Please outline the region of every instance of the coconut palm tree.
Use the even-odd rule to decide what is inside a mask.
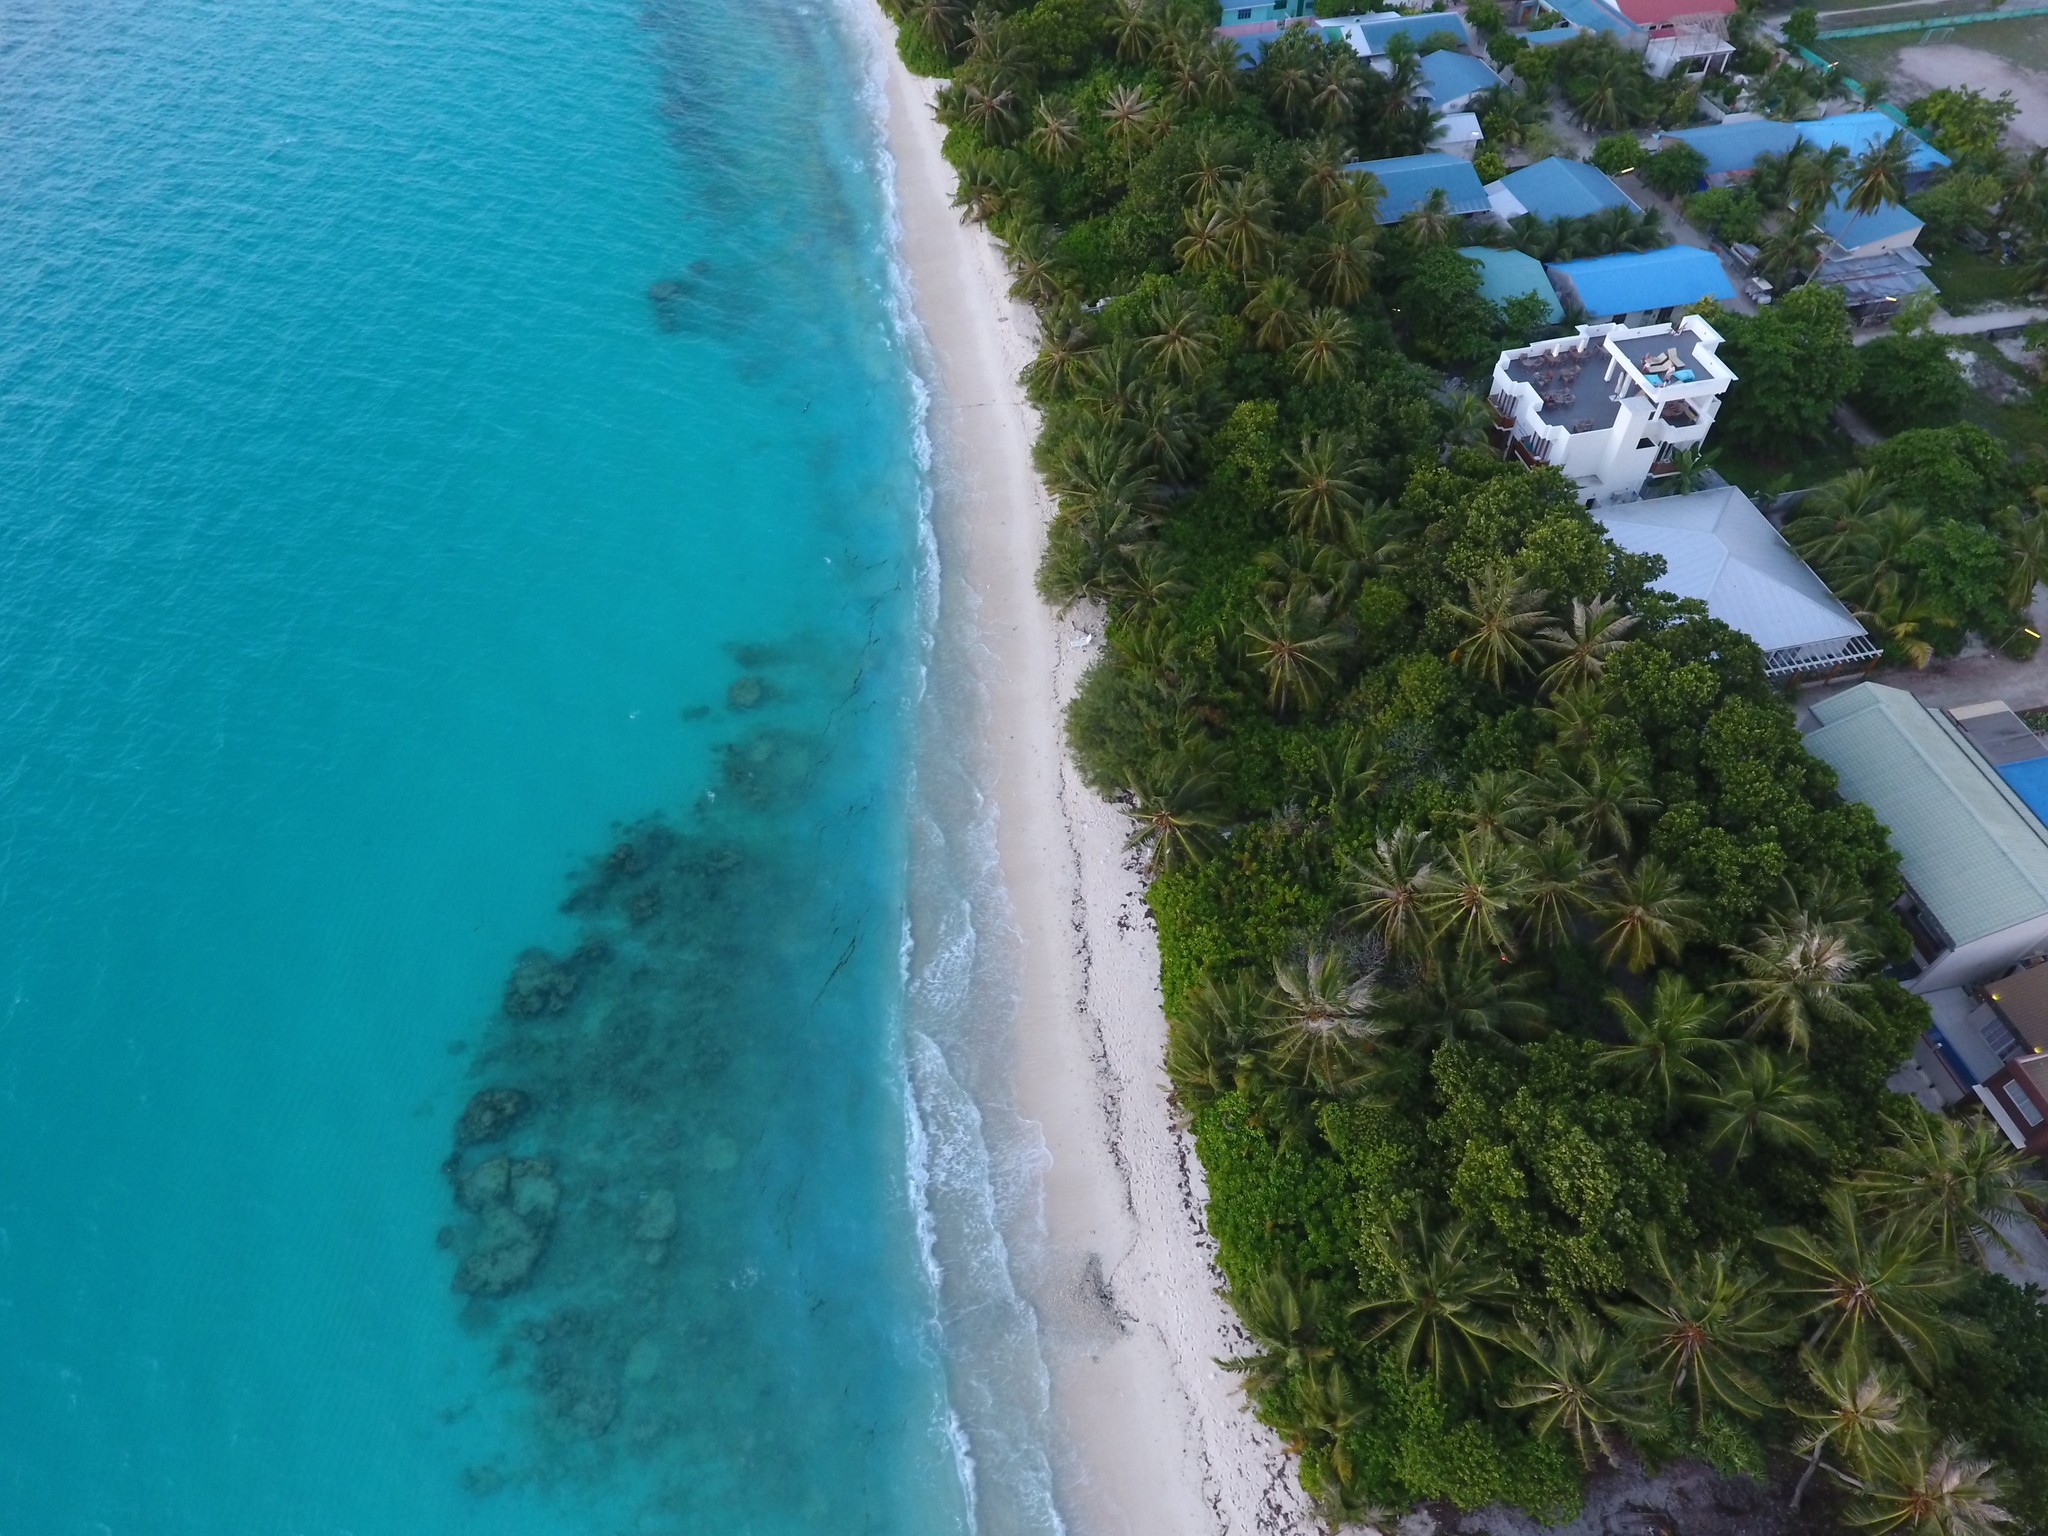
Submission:
[[[1348,882],[1356,903],[1345,913],[1347,920],[1362,923],[1396,955],[1420,955],[1428,941],[1429,923],[1423,911],[1424,893],[1434,869],[1435,849],[1428,833],[1403,825],[1377,839],[1371,849],[1348,862]]]
[[[1242,313],[1254,345],[1264,351],[1281,353],[1300,339],[1309,311],[1308,297],[1291,278],[1277,274],[1267,278],[1252,294]]]
[[[1256,1353],[1220,1363],[1245,1377],[1248,1390],[1257,1393],[1330,1361],[1338,1335],[1336,1302],[1324,1282],[1299,1280],[1281,1270],[1262,1272],[1241,1288],[1234,1287],[1226,1294],[1256,1348]]]
[[[1872,469],[1858,468],[1829,481],[1800,503],[1798,516],[1787,523],[1783,534],[1802,559],[1824,572],[1855,556],[1868,537],[1868,518],[1893,504],[1893,488]]]
[[[1214,197],[1214,209],[1221,216],[1226,262],[1242,277],[1248,278],[1263,270],[1277,238],[1273,221],[1278,207],[1261,178],[1249,175],[1223,185]]]
[[[1731,1168],[1761,1146],[1816,1152],[1825,1144],[1815,1121],[1822,1102],[1809,1088],[1804,1070],[1765,1051],[1750,1048],[1732,1058],[1715,1091],[1701,1097],[1707,1112],[1706,1149],[1726,1154]]]
[[[1465,830],[1477,839],[1516,844],[1537,815],[1530,797],[1528,776],[1517,771],[1483,770],[1469,780],[1460,814]]]
[[[1190,272],[1203,272],[1223,268],[1228,262],[1228,243],[1225,217],[1221,211],[1212,207],[1189,207],[1184,214],[1186,233],[1174,244],[1175,259]]]
[[[1042,340],[1038,354],[1024,371],[1024,381],[1034,401],[1042,404],[1069,396],[1084,367],[1097,350],[1093,336],[1074,313],[1069,312],[1048,317],[1042,328]]]
[[[1570,88],[1572,106],[1587,127],[1609,132],[1622,128],[1634,111],[1640,89],[1640,73],[1631,61],[1618,57],[1605,57],[1592,72],[1573,82]]]
[[[1050,97],[1040,97],[1033,107],[1033,125],[1025,140],[1027,149],[1040,159],[1056,167],[1070,166],[1079,156],[1084,144],[1077,115],[1069,108]]]
[[[1154,504],[1153,475],[1137,463],[1131,444],[1115,433],[1098,429],[1077,433],[1064,442],[1058,457],[1046,472],[1046,483],[1064,511],[1086,513],[1104,510],[1148,512]]]
[[[1571,772],[1562,763],[1554,764],[1542,780],[1538,802],[1563,825],[1581,837],[1589,847],[1626,854],[1634,844],[1635,824],[1654,814],[1662,805],[1649,791],[1642,762],[1631,755],[1608,759],[1589,752]]]
[[[1831,144],[1824,147],[1811,146],[1788,165],[1786,189],[1796,216],[1803,212],[1804,222],[1809,222],[1824,210],[1851,173],[1852,153],[1845,144]]]
[[[1757,243],[1756,268],[1777,287],[1789,286],[1793,273],[1810,274],[1818,264],[1826,236],[1812,223],[1812,214],[1802,206],[1795,206],[1776,228],[1766,233]]]
[[[1950,1439],[1933,1448],[1922,1442],[1882,1443],[1876,1451],[1872,1475],[1846,1513],[1850,1525],[1885,1536],[1995,1536],[2000,1527],[2012,1523],[2013,1517],[1998,1501],[2002,1491],[1991,1461],[1974,1455],[1960,1440]]]
[[[1868,1471],[1878,1456],[1878,1446],[1893,1439],[1914,1439],[1926,1433],[1916,1418],[1908,1391],[1894,1370],[1856,1353],[1822,1356],[1802,1347],[1799,1360],[1806,1378],[1805,1390],[1794,1394],[1785,1405],[1804,1425],[1794,1447],[1807,1460],[1789,1503],[1798,1510],[1814,1472],[1823,1465],[1823,1454],[1831,1453],[1854,1469]]]
[[[1699,899],[1685,892],[1676,872],[1653,855],[1645,855],[1631,868],[1617,872],[1605,897],[1595,907],[1605,924],[1597,937],[1603,959],[1610,965],[1619,962],[1632,972],[1643,972],[1661,956],[1675,964],[1682,953],[1685,937],[1698,931],[1705,906]]]
[[[1328,433],[1302,439],[1300,452],[1283,454],[1291,483],[1276,500],[1294,532],[1315,539],[1335,538],[1346,518],[1360,513],[1365,499],[1357,478],[1364,467],[1349,443]]]
[[[1550,622],[1543,606],[1547,596],[1503,565],[1493,563],[1467,582],[1468,605],[1447,604],[1447,614],[1470,631],[1458,644],[1451,657],[1468,671],[1497,687],[1503,687],[1510,676],[1528,669],[1535,651],[1534,637]]]
[[[1146,543],[1123,550],[1122,557],[1128,576],[1121,595],[1139,612],[1164,608],[1187,596],[1194,588],[1186,579],[1188,561],[1184,554],[1157,543]]]
[[[1402,215],[1400,223],[1412,244],[1419,248],[1447,245],[1462,232],[1463,217],[1452,210],[1446,190],[1440,187],[1432,190],[1423,202]]]
[[[1816,1022],[1855,1025],[1863,1022],[1856,1006],[1868,995],[1868,983],[1857,979],[1874,960],[1850,928],[1821,923],[1802,916],[1776,917],[1754,931],[1745,945],[1729,947],[1728,954],[1741,975],[1719,987],[1746,1001],[1734,1017],[1752,1037],[1768,1031],[1778,1033],[1789,1048],[1803,1054],[1810,1049]]]
[[[1597,688],[1580,687],[1553,692],[1546,703],[1535,710],[1536,717],[1553,733],[1555,757],[1562,763],[1576,767],[1595,750],[1601,731],[1601,723],[1610,718],[1606,700]]]
[[[1590,603],[1574,598],[1569,621],[1556,622],[1534,634],[1538,649],[1555,658],[1541,675],[1542,690],[1547,693],[1595,684],[1611,659],[1623,648],[1635,623],[1634,617],[1623,613],[1615,599],[1599,597]]]
[[[1389,1000],[1388,1012],[1405,1026],[1408,1044],[1420,1052],[1441,1043],[1464,1039],[1503,1040],[1540,1035],[1548,1028],[1543,1008],[1535,999],[1543,978],[1531,970],[1505,967],[1491,956],[1452,954],[1438,957],[1409,988]]]
[[[1872,1220],[1847,1189],[1837,1187],[1826,1196],[1830,1219],[1820,1231],[1784,1227],[1767,1230],[1762,1239],[1775,1250],[1787,1280],[1786,1297],[1796,1314],[1811,1324],[1807,1347],[1857,1354],[1882,1340],[1893,1346],[1915,1372],[1925,1377],[1964,1331],[1964,1324],[1944,1307],[1965,1282],[1966,1272],[1937,1258],[1929,1236]]]
[[[1347,50],[1326,56],[1321,68],[1314,72],[1309,104],[1311,113],[1326,130],[1334,130],[1348,122],[1356,111],[1363,89],[1356,55]]]
[[[1684,1267],[1674,1265],[1653,1230],[1650,1241],[1651,1269],[1632,1301],[1607,1307],[1649,1373],[1674,1404],[1689,1401],[1695,1429],[1705,1429],[1710,1413],[1723,1408],[1749,1418],[1759,1417],[1771,1403],[1771,1395],[1755,1364],[1787,1339],[1792,1329],[1780,1311],[1776,1288],[1720,1250],[1696,1253]]]
[[[1128,63],[1139,62],[1148,57],[1159,36],[1162,10],[1155,0],[1118,0],[1109,19],[1109,30],[1119,60]]]
[[[1515,851],[1487,836],[1465,833],[1434,864],[1421,886],[1421,905],[1434,942],[1450,941],[1460,959],[1489,953],[1505,958],[1513,943],[1512,915],[1526,890],[1526,877]]]
[[[1165,1063],[1181,1106],[1188,1110],[1198,1109],[1242,1085],[1254,1052],[1267,1026],[1264,992],[1241,976],[1217,977],[1208,975],[1169,1010],[1169,1030]]]
[[[1729,1065],[1735,1048],[1718,1033],[1722,1017],[1710,999],[1693,989],[1681,973],[1669,969],[1658,973],[1645,1007],[1639,1007],[1621,992],[1610,992],[1607,1001],[1623,1031],[1625,1043],[1602,1050],[1598,1063],[1639,1095],[1659,1105],[1667,1125],[1675,1118],[1679,1108],[1715,1082],[1717,1071]]]
[[[1852,214],[1868,214],[1903,201],[1912,151],[1916,141],[1904,129],[1896,129],[1881,143],[1871,144],[1848,168],[1844,184],[1843,204]]]
[[[1313,600],[1295,599],[1278,608],[1262,603],[1260,617],[1247,624],[1244,631],[1246,656],[1266,677],[1268,706],[1279,716],[1312,707],[1338,678],[1337,655],[1346,645],[1346,635],[1331,621],[1326,606]]]
[[[1365,1055],[1385,1030],[1377,1015],[1376,990],[1370,974],[1361,974],[1334,950],[1320,950],[1276,965],[1273,990],[1267,996],[1271,1025],[1267,1040],[1274,1060],[1282,1072],[1333,1097],[1348,1091],[1360,1081]]]
[[[2048,1184],[2035,1173],[2033,1161],[2025,1151],[2013,1148],[1986,1116],[1960,1120],[1904,1109],[1891,1119],[1892,1140],[1879,1152],[1876,1164],[1860,1173],[1856,1186],[1874,1209],[1909,1228],[1931,1234],[1939,1252],[1952,1261],[1972,1247],[1983,1260],[1993,1247],[2015,1254],[2008,1234],[2028,1227],[2031,1217],[2048,1206]]]
[[[1606,862],[1593,860],[1581,842],[1567,830],[1552,823],[1522,850],[1526,886],[1520,902],[1528,941],[1542,948],[1553,948],[1571,940],[1581,919],[1595,909],[1601,885],[1610,873]]]
[[[1875,511],[1863,521],[1863,536],[1857,547],[1855,565],[1840,584],[1838,593],[1855,605],[1875,607],[1909,588],[1912,571],[1931,537],[1929,516],[1918,506],[1892,505]]]
[[[1100,112],[1112,141],[1126,151],[1127,177],[1134,167],[1135,148],[1149,140],[1157,119],[1156,103],[1149,97],[1142,85],[1120,85],[1111,89]]]
[[[1335,309],[1315,309],[1304,323],[1301,338],[1288,349],[1287,358],[1296,375],[1309,385],[1333,383],[1349,374],[1357,349],[1355,328],[1348,317]]]
[[[902,0],[901,15],[917,35],[930,47],[942,53],[949,53],[961,35],[963,20],[962,8],[953,0]]]
[[[1215,355],[1218,339],[1200,302],[1190,293],[1170,290],[1155,297],[1147,312],[1147,330],[1139,345],[1140,356],[1169,377],[1184,382],[1197,378]]]
[[[1187,864],[1198,864],[1215,849],[1225,820],[1222,784],[1215,760],[1203,755],[1187,752],[1156,760],[1135,777],[1129,788],[1130,803],[1122,809],[1133,825],[1125,847],[1148,851],[1148,872],[1153,875]]]
[[[1366,219],[1355,217],[1325,226],[1306,243],[1306,279],[1318,297],[1330,304],[1347,309],[1360,304],[1371,291],[1373,271],[1381,259],[1371,225]]]
[[[1379,1238],[1379,1251],[1393,1278],[1389,1293],[1355,1304],[1350,1313],[1366,1321],[1365,1343],[1385,1343],[1404,1370],[1428,1369],[1440,1385],[1452,1379],[1468,1391],[1489,1381],[1503,1341],[1512,1330],[1513,1310],[1521,1294],[1512,1276],[1464,1219],[1441,1220],[1419,1213],[1411,1226],[1392,1228]]]
[[[2031,605],[2037,585],[2048,580],[2048,513],[2022,518],[2015,509],[2009,509],[2000,526],[2000,531],[2013,562],[2005,594],[2007,603],[2015,612],[2023,615]]]
[[[1571,1440],[1585,1466],[1592,1467],[1596,1451],[1614,1467],[1621,1466],[1620,1452],[1628,1433],[1650,1427],[1653,1421],[1644,1380],[1615,1335],[1584,1318],[1568,1323],[1558,1318],[1540,1333],[1522,1335],[1516,1342],[1521,1361],[1502,1400],[1503,1406],[1530,1411],[1530,1427],[1541,1439],[1562,1433]]]
[[[974,222],[984,223],[1027,202],[1030,188],[1029,175],[1019,157],[1010,152],[993,152],[974,157],[963,166],[952,201]]]

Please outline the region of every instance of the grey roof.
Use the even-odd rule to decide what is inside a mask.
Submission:
[[[1633,552],[1663,556],[1668,571],[1656,586],[1677,596],[1702,599],[1713,617],[1751,636],[1767,653],[1865,635],[1862,626],[1738,488],[1730,486],[1696,493],[1608,506],[1594,512],[1616,544]]]
[[[1807,747],[1837,770],[1843,795],[1866,803],[1889,829],[1905,878],[1956,947],[2048,914],[2048,831],[1952,729],[1903,691],[1866,682],[1811,706],[1821,725],[1807,736]]]

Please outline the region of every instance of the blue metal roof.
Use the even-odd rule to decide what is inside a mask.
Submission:
[[[1544,0],[1545,4],[1574,26],[1583,30],[1603,32],[1619,37],[1630,37],[1645,30],[1597,0]]]
[[[1385,55],[1389,50],[1389,43],[1394,37],[1405,36],[1419,48],[1431,36],[1441,34],[1455,36],[1462,47],[1466,40],[1465,28],[1458,14],[1445,12],[1416,15],[1387,15],[1340,18],[1339,23],[1353,28],[1366,46],[1368,56]],[[1337,23],[1324,22],[1326,29]]]
[[[1923,222],[1902,205],[1887,205],[1867,214],[1851,213],[1837,198],[1819,222],[1826,234],[1846,251],[1924,227]]]
[[[1525,34],[1524,41],[1534,47],[1544,47],[1564,43],[1580,33],[1578,28],[1567,25]]]
[[[1501,84],[1500,76],[1486,63],[1468,53],[1438,50],[1421,56],[1419,67],[1423,88],[1438,106]]]
[[[1529,212],[1547,220],[1568,217],[1580,217],[1615,207],[1637,210],[1637,206],[1613,180],[1588,163],[1553,157],[1539,161],[1501,177],[1500,182]]]
[[[1667,136],[1687,143],[1706,156],[1708,175],[1751,170],[1762,154],[1785,154],[1801,139],[1823,150],[1839,143],[1855,155],[1885,141],[1899,126],[1888,114],[1875,110],[1846,113],[1814,120],[1789,123],[1761,120],[1731,122],[1670,132]],[[1910,170],[1919,173],[1947,166],[1950,159],[1908,131]]]
[[[1475,262],[1480,267],[1480,289],[1483,296],[1497,304],[1528,293],[1534,293],[1547,304],[1546,319],[1552,325],[1562,320],[1562,310],[1549,277],[1540,261],[1521,251],[1473,246],[1459,248],[1459,254]]]
[[[1446,192],[1453,212],[1470,215],[1490,211],[1485,190],[1470,162],[1451,154],[1438,152],[1372,161],[1352,162],[1348,170],[1370,172],[1385,188],[1378,204],[1378,223],[1393,223],[1406,213],[1421,206],[1439,187]]]
[[[1550,265],[1549,274],[1560,283],[1560,293],[1568,285],[1586,314],[1594,319],[1692,304],[1706,298],[1722,300],[1734,298],[1734,290],[1718,259],[1710,251],[1676,244],[1656,251],[1620,254]]]

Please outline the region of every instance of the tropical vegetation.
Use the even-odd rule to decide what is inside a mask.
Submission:
[[[1993,1315],[2043,1349],[2040,1319],[1972,1278],[1964,1256],[2011,1229],[2043,1192],[2008,1148],[1960,1133],[1884,1087],[1926,1022],[1925,1006],[1885,974],[1906,943],[1888,905],[1899,884],[1884,832],[1809,753],[1749,639],[1656,589],[1660,564],[1614,547],[1556,470],[1528,471],[1489,452],[1490,407],[1415,363],[1479,356],[1500,322],[1476,298],[1461,219],[1436,202],[1382,224],[1379,187],[1353,163],[1415,148],[1428,125],[1402,92],[1310,28],[1285,34],[1245,68],[1199,4],[1046,0],[1006,12],[897,0],[905,56],[936,72],[961,209],[1000,240],[1042,337],[1024,381],[1045,422],[1037,462],[1058,504],[1038,578],[1049,603],[1100,612],[1106,644],[1069,710],[1069,743],[1085,781],[1122,808],[1158,926],[1172,1091],[1203,1165],[1218,1262],[1249,1343],[1229,1364],[1333,1521],[1418,1499],[1568,1514],[1593,1469],[1695,1454],[1732,1473],[1782,1473],[1799,1498],[1873,1530],[1989,1531],[2016,1502],[1996,1459],[2032,1444],[1986,1419],[1967,1384]],[[1550,51],[1574,111],[1619,125],[1654,118],[1667,105],[1586,38]]]

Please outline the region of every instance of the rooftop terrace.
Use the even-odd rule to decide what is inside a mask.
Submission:
[[[1654,328],[1634,328],[1540,344],[1502,358],[1500,368],[1511,381],[1530,386],[1542,402],[1538,416],[1547,425],[1578,434],[1608,430],[1619,417],[1621,401],[1631,394],[1654,394],[1668,385],[1692,382],[1711,376],[1700,358],[1702,339],[1691,331],[1673,325]],[[1677,425],[1692,419],[1692,407],[1675,401],[1665,406],[1666,415]],[[1647,364],[1653,357],[1662,365],[1654,371]]]

